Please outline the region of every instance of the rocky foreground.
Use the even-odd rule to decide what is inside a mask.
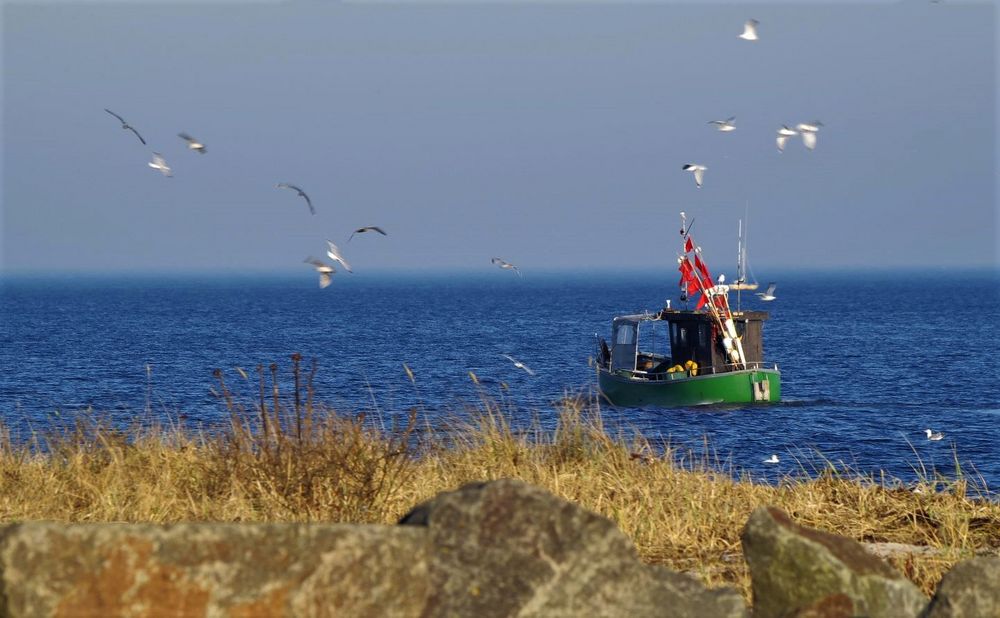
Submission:
[[[777,508],[762,507],[753,512],[742,533],[743,550],[752,575],[753,608],[733,588],[707,588],[691,576],[642,563],[628,538],[609,520],[521,481],[504,480],[467,485],[416,507],[395,526],[331,524],[15,524],[0,528],[0,616],[119,616],[182,615],[259,616],[713,616],[808,617],[868,616],[973,617],[1000,616],[1000,558],[978,558],[959,563],[944,578],[929,602],[911,582],[853,540],[798,525]]]

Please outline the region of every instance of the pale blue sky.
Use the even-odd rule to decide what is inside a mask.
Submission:
[[[996,17],[993,4],[909,2],[885,4],[522,4],[318,3],[274,4],[6,3],[3,8],[3,165],[2,272],[302,272],[302,258],[322,255],[325,237],[338,240],[358,273],[422,268],[488,270],[494,254],[531,270],[674,268],[678,210],[697,218],[695,232],[714,271],[731,271],[738,217],[751,202],[751,260],[756,270],[851,267],[987,266],[997,264]],[[822,119],[817,150],[808,153],[797,139],[780,155],[773,144],[778,125]],[[314,218],[295,194],[273,188],[282,181],[298,184],[310,194],[319,212]],[[174,167],[175,177],[165,179],[145,165],[155,149]],[[108,107],[128,119],[150,143],[145,148],[102,109]],[[185,151],[177,132],[187,131],[207,143],[206,156]],[[748,17],[759,19],[761,40],[752,44],[736,38]],[[380,225],[390,233],[343,242],[354,226]],[[691,161],[709,166],[702,190],[680,166]],[[735,115],[738,129],[723,135],[705,123]]]

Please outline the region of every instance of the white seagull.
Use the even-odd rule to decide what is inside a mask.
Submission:
[[[366,226],[354,230],[348,240],[348,243],[352,239],[354,235],[372,231],[376,232],[386,237],[387,233],[383,229],[377,226]]]
[[[193,137],[183,132],[178,134],[179,137],[187,142],[187,147],[191,150],[197,151],[200,154],[205,154],[206,150],[206,146]]]
[[[772,464],[781,463],[777,454],[772,454],[769,458],[762,461],[762,463],[768,464]]]
[[[298,186],[287,183],[282,182],[275,185],[277,189],[278,188],[285,188],[293,190],[297,192],[299,196],[304,198],[310,210],[311,214],[315,215],[316,213],[314,208],[308,195]]]
[[[698,164],[686,164],[681,168],[685,171],[690,171],[694,173],[694,175],[697,187],[701,188],[705,171],[708,169],[706,166]]]
[[[940,432],[934,432],[929,428],[924,430],[927,436],[927,440],[932,441],[939,441],[943,439],[944,435]]]
[[[153,161],[149,162],[148,166],[161,172],[164,176],[171,177],[172,175],[172,171],[160,153],[154,152],[153,155]]]
[[[754,41],[758,40],[757,29],[756,29],[759,23],[756,19],[751,19],[744,23],[744,29],[743,33],[739,35],[739,38],[748,41]]]
[[[802,137],[804,145],[810,150],[815,149],[817,140],[818,129],[824,125],[820,121],[815,121],[811,123],[799,123],[796,127]]]
[[[734,122],[735,120],[735,116],[727,118],[726,120],[717,120],[709,121],[708,124],[715,125],[718,131],[723,132],[730,132],[736,129]]]
[[[785,125],[781,125],[783,126],[777,130],[776,144],[779,152],[783,152],[788,139],[798,134],[798,131],[792,129]]]
[[[510,361],[511,361],[516,368],[522,369],[530,375],[535,375],[535,372],[526,365],[520,361],[507,354],[501,355]]]
[[[349,272],[353,273],[353,272],[349,264],[342,256],[336,244],[329,240],[327,240],[328,247],[327,256],[331,259],[342,264],[343,267]]]
[[[499,268],[507,270],[511,270],[516,273],[520,277],[522,277],[520,270],[514,265],[498,257],[491,258],[491,263],[498,266]]]
[[[776,288],[776,282],[770,282],[765,292],[757,292],[756,295],[763,301],[772,301],[776,299],[774,292]]]
[[[105,107],[105,111],[113,116],[118,119],[121,123],[121,128],[123,129],[132,131],[141,142],[145,146],[146,142],[136,129],[130,125],[120,116],[114,112],[106,108]]]
[[[325,263],[318,259],[310,256],[303,261],[312,265],[319,274],[319,287],[323,289],[329,286],[332,281],[332,276],[336,271],[334,267]]]

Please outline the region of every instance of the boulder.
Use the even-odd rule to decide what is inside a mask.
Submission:
[[[640,562],[630,541],[611,521],[522,482],[500,481],[469,486],[441,495],[411,511],[398,526],[319,524],[79,524],[29,523],[0,526],[0,617],[41,616],[415,616],[678,616],[747,617],[747,608],[739,594],[730,589],[707,589],[694,578]]]
[[[399,522],[405,527],[419,527],[428,531],[433,554],[430,570],[432,592],[427,613],[433,616],[622,616],[727,617],[746,616],[748,610],[739,594],[731,589],[708,589],[691,577],[641,563],[629,539],[609,520],[533,486],[512,479],[467,485],[456,491],[442,494],[414,509]]]
[[[869,553],[858,543],[850,539],[795,524],[783,511],[773,507],[760,507],[753,512],[742,533],[743,552],[751,572],[754,618],[767,618],[793,615],[806,616],[827,616],[916,617],[928,602],[918,588],[893,568]]]
[[[963,561],[955,565],[942,579],[931,602],[922,618],[1000,618],[1000,558],[990,558],[982,557]]]
[[[7,526],[0,533],[0,616],[147,616],[151,615],[302,616],[330,615],[371,616],[420,616],[429,597],[427,536],[417,529],[389,526],[281,524],[189,524],[167,525],[31,523]]]

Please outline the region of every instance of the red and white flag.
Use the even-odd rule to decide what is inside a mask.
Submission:
[[[679,270],[681,273],[681,277],[679,284],[686,292],[688,296],[692,296],[700,291],[700,287],[692,266],[689,260],[685,258],[679,262]]]
[[[707,267],[697,254],[695,256],[695,266],[702,276],[703,282],[706,288],[710,288],[714,285],[712,277]]]

